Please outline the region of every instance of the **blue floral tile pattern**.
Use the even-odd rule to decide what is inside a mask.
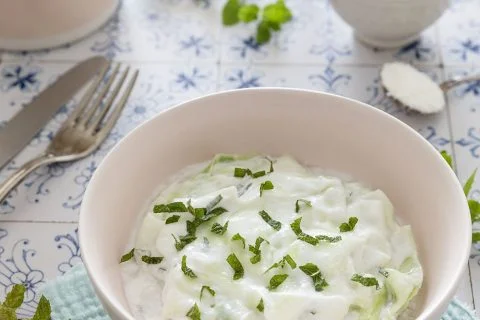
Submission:
[[[448,107],[441,115],[425,116],[413,113],[391,100],[382,88],[379,78],[380,67],[385,62],[399,60],[413,63],[438,82],[452,77],[480,74],[480,2],[476,0],[453,0],[452,5],[438,22],[423,33],[419,39],[400,48],[387,50],[368,47],[354,38],[352,30],[337,14],[327,0],[286,0],[294,14],[294,19],[274,35],[270,44],[261,47],[255,40],[255,24],[221,27],[221,12],[223,1],[198,0],[123,0],[117,15],[98,31],[84,40],[55,49],[36,52],[0,53],[0,127],[36,95],[76,62],[97,54],[132,65],[140,70],[139,80],[118,123],[102,146],[90,156],[74,163],[56,164],[36,170],[0,204],[0,300],[16,282],[27,285],[27,302],[18,315],[30,318],[37,304],[39,288],[48,280],[65,273],[81,260],[77,222],[84,193],[89,182],[105,155],[130,131],[159,113],[181,102],[215,91],[259,87],[292,87],[327,92],[360,100],[397,118],[418,132],[438,150],[447,150],[454,155],[460,180],[465,181],[474,168],[480,167],[480,80],[453,88],[447,93]],[[79,100],[78,96],[60,108],[53,118],[15,159],[0,171],[0,182],[25,162],[43,151]],[[479,248],[473,248],[469,267],[458,291],[459,297],[472,307],[480,303],[480,269]],[[480,179],[475,182],[471,197],[480,200]],[[253,0],[264,5],[272,0]]]

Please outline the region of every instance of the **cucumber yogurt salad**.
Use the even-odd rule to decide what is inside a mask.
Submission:
[[[321,175],[318,170],[306,168],[287,155],[276,159],[260,156],[218,155],[207,165],[190,167],[181,172],[155,201],[136,234],[134,245],[121,259],[122,273],[126,297],[136,319],[155,320],[185,319],[282,320],[402,319],[410,303],[421,286],[423,275],[410,226],[401,226],[396,221],[392,204],[382,191],[369,189],[357,183],[330,176]]]

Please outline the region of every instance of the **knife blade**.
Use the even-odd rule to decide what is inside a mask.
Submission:
[[[108,60],[101,56],[95,56],[79,63],[56,79],[56,81],[36,96],[31,102],[26,105],[10,120],[0,129],[0,169],[6,164],[28,144],[32,139],[52,118],[55,113],[65,104],[74,97],[77,92],[102,69],[107,66]]]

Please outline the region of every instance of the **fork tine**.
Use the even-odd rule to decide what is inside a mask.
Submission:
[[[109,68],[110,68],[111,62],[110,62],[103,67],[98,75],[98,77],[89,87],[77,106],[72,112],[65,123],[65,124],[70,123],[76,121],[78,116],[87,108],[93,96],[99,85],[104,78]]]
[[[115,79],[120,67],[120,63],[117,63],[110,77],[105,85],[104,85],[99,94],[95,100],[92,107],[91,107],[86,111],[84,115],[79,118],[78,125],[80,125],[86,127],[88,123],[94,115],[95,113],[101,105],[102,102],[111,86]]]
[[[87,126],[89,131],[94,131],[100,124],[107,114],[113,104],[114,101],[118,94],[126,79],[130,69],[130,67],[127,67],[127,68],[122,74],[120,79],[110,95],[106,103],[105,103],[103,108],[97,116],[93,117],[92,116],[91,124]]]
[[[129,97],[132,91],[136,81],[138,77],[139,71],[135,69],[135,71],[125,90],[118,103],[113,109],[110,117],[106,121],[103,127],[98,130],[97,135],[100,139],[104,139],[115,125],[121,113],[124,108]]]

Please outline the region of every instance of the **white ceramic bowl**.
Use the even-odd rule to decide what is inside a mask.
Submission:
[[[190,101],[162,113],[133,131],[114,148],[99,166],[87,188],[80,214],[80,243],[84,262],[99,297],[113,319],[133,319],[124,295],[120,273],[119,259],[126,249],[135,227],[155,195],[154,191],[171,175],[188,165],[210,159],[217,153],[240,153],[257,152],[273,155],[291,154],[306,165],[313,165],[346,173],[361,181],[384,190],[392,201],[400,218],[412,225],[425,275],[424,284],[420,292],[422,299],[418,307],[418,320],[437,320],[454,294],[461,275],[465,269],[470,248],[471,228],[468,207],[461,187],[455,175],[435,149],[415,131],[390,115],[362,103],[342,97],[322,93],[289,89],[273,89],[267,88],[224,92]]]
[[[0,0],[0,48],[10,50],[36,50],[56,47],[79,39],[89,34],[101,26],[112,16],[119,4],[119,0],[82,0],[78,1],[72,0]]]
[[[449,0],[331,0],[332,6],[338,13],[355,31],[356,36],[362,41],[370,45],[381,48],[388,48],[399,47],[415,40],[421,32],[436,21],[443,13],[448,8]]]

